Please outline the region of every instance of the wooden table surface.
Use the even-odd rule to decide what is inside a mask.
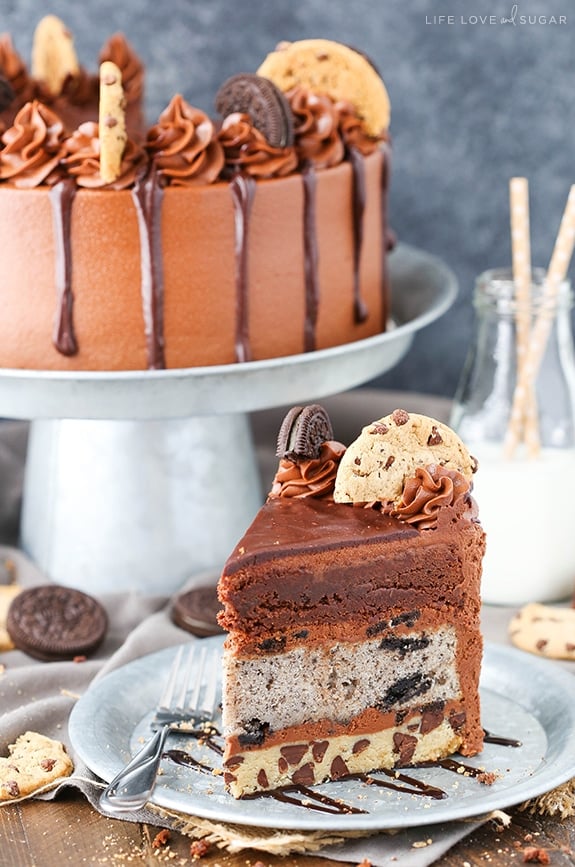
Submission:
[[[14,805],[0,807],[0,867],[56,867],[90,865],[155,865],[163,863],[177,865],[196,863],[205,867],[342,867],[343,862],[309,856],[277,857],[249,850],[234,856],[212,847],[200,860],[193,861],[190,849],[190,838],[169,831],[169,840],[158,849],[157,835],[161,829],[152,826],[104,818],[79,794],[67,794],[51,802],[27,801]],[[500,867],[524,863],[529,850],[543,851],[550,859],[530,862],[557,865],[575,865],[575,817],[563,821],[537,817],[512,810],[510,826],[504,829],[493,819],[451,849],[448,853],[435,862],[440,867],[474,867],[479,864]]]

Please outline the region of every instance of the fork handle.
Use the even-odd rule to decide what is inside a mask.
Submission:
[[[100,796],[99,804],[107,813],[122,812],[131,812],[139,809],[145,805],[149,799],[153,790],[161,757],[168,732],[169,726],[165,725],[155,733],[150,740],[113,779]]]

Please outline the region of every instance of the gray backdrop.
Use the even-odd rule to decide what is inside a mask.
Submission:
[[[517,173],[530,178],[533,263],[547,265],[570,183],[574,181],[575,5],[571,0],[442,0],[312,0],[298,3],[273,0],[137,0],[88,0],[40,2],[33,0],[0,0],[0,31],[9,30],[20,53],[29,58],[33,28],[41,16],[51,11],[64,19],[73,32],[83,65],[95,71],[98,51],[107,35],[122,29],[147,64],[147,112],[152,122],[175,92],[182,92],[189,101],[212,113],[214,93],[225,78],[238,71],[254,71],[265,54],[279,41],[321,36],[345,42],[368,53],[382,72],[392,100],[393,168],[391,219],[400,239],[439,255],[453,268],[460,282],[459,300],[442,319],[419,334],[406,360],[376,383],[391,387],[452,396],[473,330],[472,287],[475,276],[486,268],[509,263],[508,178]],[[528,23],[532,15],[566,16],[566,22]],[[492,23],[481,23],[481,16],[492,16]],[[438,18],[453,15],[452,22]]]

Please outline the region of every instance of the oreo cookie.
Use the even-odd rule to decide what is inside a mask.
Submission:
[[[323,443],[333,439],[333,431],[330,419],[325,409],[319,403],[304,407],[296,406],[291,409],[284,418],[278,436],[276,455],[281,458],[286,458],[295,462],[299,460],[314,459],[319,457]]]
[[[255,128],[259,130],[273,147],[283,148],[292,146],[294,140],[292,112],[289,103],[283,93],[272,81],[259,75],[248,73],[241,73],[233,76],[223,83],[216,95],[216,109],[224,118],[233,113],[237,112],[248,114]]]
[[[217,595],[217,589],[215,585],[208,585],[194,588],[179,595],[175,599],[170,612],[172,621],[181,628],[199,637],[205,637],[224,633],[217,621],[217,613],[223,609]]]
[[[3,111],[9,107],[15,98],[15,93],[10,83],[4,76],[0,75],[0,111]]]
[[[8,611],[6,628],[15,646],[35,658],[45,661],[67,660],[79,656],[87,656],[99,646],[107,631],[108,621],[105,609],[96,599],[76,589],[57,585],[41,585],[21,592],[12,602]]]

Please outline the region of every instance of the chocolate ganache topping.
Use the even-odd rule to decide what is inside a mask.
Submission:
[[[76,132],[65,141],[65,155],[62,162],[70,176],[74,177],[79,187],[95,189],[110,189],[119,190],[131,187],[147,163],[147,156],[143,149],[128,138],[122,159],[121,172],[118,178],[110,184],[105,183],[100,174],[100,155],[99,128],[96,122],[87,122],[80,125]]]
[[[455,470],[446,469],[439,465],[430,465],[425,468],[418,468],[415,473],[415,477],[406,480],[401,501],[397,507],[385,507],[384,511],[407,523],[415,525],[421,530],[433,528],[437,525],[440,510],[446,506],[452,506],[459,502],[464,502],[468,508],[473,506],[469,493],[470,485],[462,474]]]
[[[44,184],[52,184],[61,178],[59,164],[65,152],[64,141],[65,134],[63,125],[58,116],[45,106],[37,101],[28,102],[18,113],[13,126],[2,135],[4,147],[0,152],[0,179],[9,181],[18,188],[32,188]]]
[[[344,445],[336,441],[331,440],[323,443],[321,447],[320,456],[314,459],[306,459],[295,462],[285,458],[281,458],[268,499],[274,499],[279,497],[288,498],[326,498],[332,495],[339,462],[346,449]]]
[[[317,169],[335,166],[344,159],[345,153],[344,145],[339,130],[339,113],[334,103],[328,96],[314,94],[301,87],[296,87],[286,94],[294,116],[294,131],[296,152],[301,163],[305,164],[311,162]]]
[[[190,185],[212,183],[217,180],[224,165],[224,151],[216,136],[214,125],[206,114],[188,104],[181,95],[176,95],[161,115],[157,124],[148,131],[146,148],[161,176],[172,185],[186,186]]]
[[[294,146],[284,147],[274,147],[270,145],[264,136],[252,123],[248,114],[233,112],[225,118],[219,133],[219,139],[224,149],[226,165],[233,170],[240,171],[254,178],[268,178],[285,176],[296,170],[298,163],[296,152]]]

